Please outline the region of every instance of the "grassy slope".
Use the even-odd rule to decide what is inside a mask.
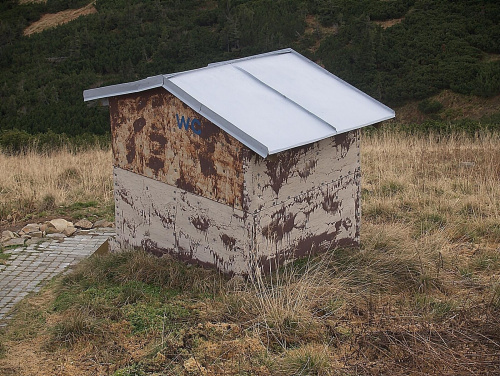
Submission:
[[[309,263],[299,263],[271,279],[227,280],[214,272],[185,266],[167,258],[159,259],[139,253],[95,257],[82,264],[71,274],[55,281],[39,295],[30,297],[20,304],[16,318],[0,336],[0,374],[31,375],[115,374],[119,375],[260,375],[453,374],[494,374],[499,372],[500,334],[500,189],[499,178],[500,142],[498,134],[487,134],[480,138],[454,137],[439,140],[431,136],[410,136],[382,131],[364,136],[362,152],[363,177],[362,194],[363,223],[361,249],[335,250]]]

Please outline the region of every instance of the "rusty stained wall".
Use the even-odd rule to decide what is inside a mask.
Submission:
[[[265,159],[255,155],[245,161],[244,206],[253,222],[247,229],[253,256],[266,269],[274,267],[285,259],[291,259],[338,246],[351,246],[359,244],[360,207],[360,164],[359,160],[360,144],[360,131],[352,131],[302,147],[283,152]]]
[[[296,153],[289,170],[267,166],[268,161],[251,154],[246,154],[245,175],[251,188],[245,191],[245,202],[253,211],[237,209],[141,175],[119,168],[114,168],[117,237],[121,246],[141,247],[156,254],[171,253],[182,259],[205,265],[213,265],[225,272],[241,274],[261,266],[266,271],[287,259],[318,252],[330,247],[358,244],[359,238],[359,166],[358,162],[359,140],[356,132],[336,144],[332,139],[288,152],[274,162],[289,161],[290,153]],[[284,172],[281,188],[276,192],[272,182],[276,180],[276,170]],[[316,168],[324,168],[316,177]],[[310,168],[310,174],[304,172],[304,167]],[[267,204],[261,204],[264,196]]]
[[[110,98],[109,102],[111,123],[114,166],[151,178],[236,208],[242,209],[243,172],[242,158],[246,147],[215,125],[195,112],[163,88],[159,88],[139,93]],[[190,122],[186,129],[188,118]]]
[[[318,252],[330,247],[359,244],[360,206],[359,131],[354,131],[274,155],[262,158],[192,110],[162,88],[110,99],[110,107],[113,141],[117,240],[120,246],[141,247],[156,254],[171,253],[183,259],[206,265],[214,265],[223,272],[246,273],[255,267],[272,268],[284,260]],[[179,128],[176,116],[200,120],[193,128]]]

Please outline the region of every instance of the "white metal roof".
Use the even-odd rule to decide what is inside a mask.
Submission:
[[[194,110],[223,129],[237,139],[263,157],[299,146],[308,144],[322,139],[395,117],[394,111],[357,89],[291,49],[287,49],[235,60],[212,64],[204,68],[167,75],[150,77],[144,80],[83,91],[85,101],[122,95],[146,90],[162,86]]]

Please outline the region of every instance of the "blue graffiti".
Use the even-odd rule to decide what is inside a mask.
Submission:
[[[178,128],[181,129],[184,127],[186,131],[187,130],[191,129],[195,134],[200,135],[202,131],[201,127],[201,123],[200,120],[196,119],[191,120],[188,116],[187,121],[183,115],[180,119],[178,114],[176,114],[176,117]]]

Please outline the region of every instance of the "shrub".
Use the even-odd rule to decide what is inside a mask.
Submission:
[[[418,104],[418,108],[422,113],[427,114],[434,114],[440,112],[443,108],[443,104],[438,101],[429,99],[425,99]]]

